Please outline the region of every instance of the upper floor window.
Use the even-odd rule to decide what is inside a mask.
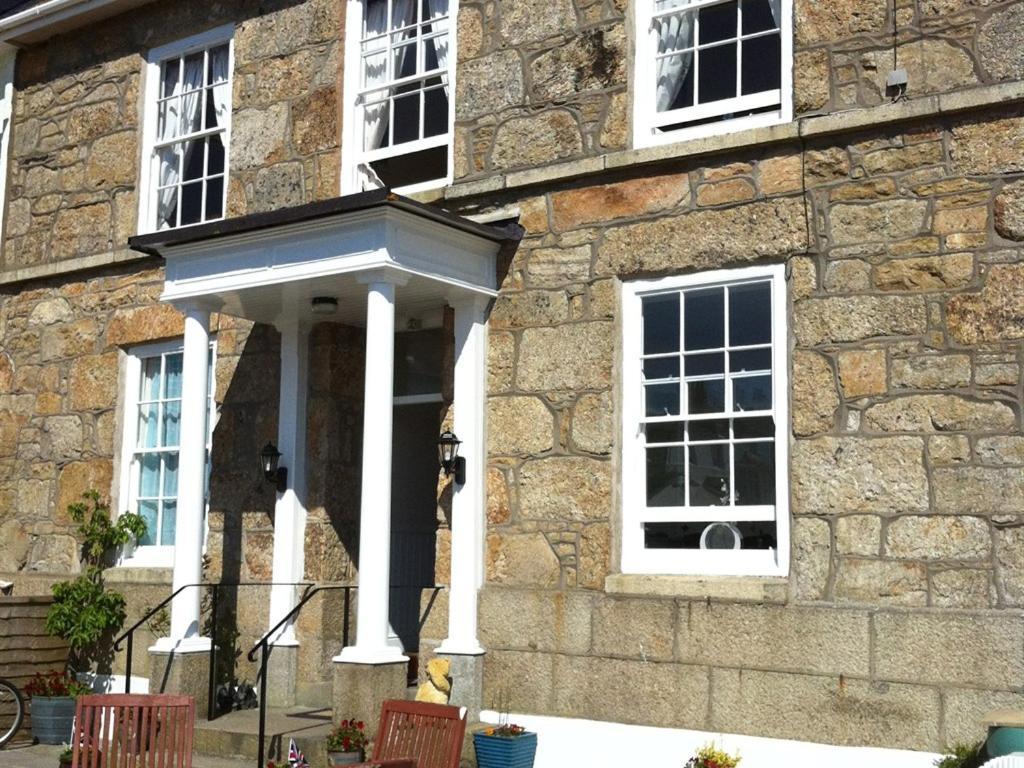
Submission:
[[[635,142],[638,147],[776,123],[791,118],[791,0],[640,0],[637,4],[637,29],[647,33],[638,35],[635,74]]]
[[[183,359],[182,342],[175,341],[148,345],[131,350],[127,357],[124,403],[124,430],[121,453],[121,508],[139,514],[147,523],[147,531],[131,554],[131,561],[154,566],[172,565],[177,518],[178,467],[182,394]],[[207,457],[209,454],[215,413],[213,364],[214,349],[211,345],[209,368],[210,389],[207,400]]]
[[[745,574],[784,575],[788,566],[787,387],[784,274],[781,266],[716,272],[683,277],[623,284],[623,571],[638,573]]]
[[[140,231],[149,231],[179,227],[223,218],[226,205],[227,185],[227,160],[231,112],[231,27],[212,31],[150,52],[147,78],[142,199]]]
[[[439,186],[451,178],[451,128],[453,117],[451,90],[453,80],[452,21],[455,11],[455,0],[349,0],[349,30],[346,48],[346,124],[344,193],[383,186],[407,192]]]

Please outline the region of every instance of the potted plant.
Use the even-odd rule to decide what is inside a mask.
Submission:
[[[934,765],[938,768],[978,768],[984,764],[988,758],[987,752],[983,740],[973,743],[962,743],[954,745],[949,751],[950,753],[934,761]]]
[[[325,743],[329,766],[349,765],[363,762],[365,749],[367,742],[364,722],[353,719],[345,719],[328,734]]]
[[[82,543],[83,572],[73,580],[56,583],[52,588],[54,601],[47,615],[46,630],[51,634],[67,640],[71,651],[70,669],[81,669],[88,661],[90,653],[108,649],[101,642],[120,629],[126,616],[126,604],[124,596],[105,587],[103,573],[113,552],[119,547],[143,536],[146,530],[145,521],[139,515],[125,513],[112,521],[108,505],[101,502],[98,492],[91,490],[83,494],[83,501],[68,505],[68,515],[78,526],[78,533]]]
[[[25,686],[24,691],[30,699],[30,706],[33,738],[41,744],[55,745],[66,744],[71,739],[73,722],[75,711],[75,700],[78,696],[92,692],[90,686],[80,682],[69,675],[55,671],[48,675],[38,674]]]
[[[737,755],[731,755],[724,751],[717,749],[713,743],[707,744],[700,748],[695,755],[686,762],[684,768],[736,768],[740,762],[741,758]]]
[[[488,727],[473,734],[474,744],[478,768],[532,768],[537,748],[537,734],[515,724],[506,722],[495,726]]]
[[[73,761],[73,748],[69,745],[65,745],[58,758],[59,762],[59,768],[70,768]]]

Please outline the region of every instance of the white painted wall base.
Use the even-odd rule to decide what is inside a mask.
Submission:
[[[630,765],[652,768],[679,768],[700,746],[713,741],[717,746],[730,752],[740,752],[742,768],[823,768],[865,768],[931,768],[938,755],[913,751],[859,747],[842,747],[806,742],[677,729],[660,728],[586,720],[511,713],[508,720],[538,733],[538,747],[535,768],[563,768],[567,766],[588,766],[595,768]],[[480,717],[483,723],[498,723],[498,712],[482,711]]]
[[[125,676],[88,673],[78,673],[77,677],[80,682],[88,683],[95,693],[125,693]],[[145,694],[149,692],[149,678],[133,675],[131,689],[132,694]]]

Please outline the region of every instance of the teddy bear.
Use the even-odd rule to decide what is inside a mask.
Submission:
[[[448,659],[436,658],[428,662],[426,666],[427,678],[420,686],[415,697],[415,701],[443,704],[448,704],[451,692],[450,663]]]

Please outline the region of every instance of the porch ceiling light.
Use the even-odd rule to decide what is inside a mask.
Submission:
[[[438,451],[441,468],[446,477],[454,475],[455,483],[461,485],[465,484],[465,478],[466,462],[464,457],[457,456],[461,442],[452,431],[445,431],[440,436],[438,442]]]
[[[283,492],[287,486],[287,468],[278,466],[282,455],[272,442],[268,442],[261,451],[259,455],[261,472],[267,481],[276,483],[278,492]]]
[[[338,302],[337,298],[329,296],[317,296],[312,299],[311,304],[311,309],[314,314],[334,314],[337,310]]]

